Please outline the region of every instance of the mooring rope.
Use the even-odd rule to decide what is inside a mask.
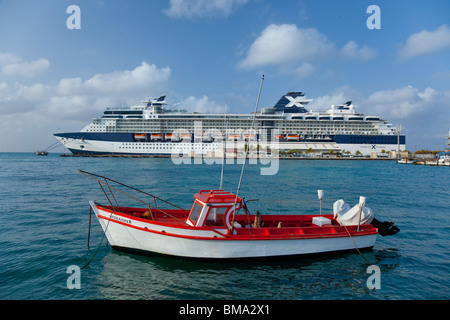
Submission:
[[[94,254],[91,258],[81,269],[83,269],[89,265],[97,254],[100,247],[105,237],[109,224],[109,223],[111,220],[113,213],[110,213],[110,217],[109,218],[106,226],[101,240]],[[111,202],[104,189],[101,184],[99,180],[97,180],[98,183],[104,194],[108,200],[108,201],[113,209],[114,209],[114,207]],[[92,205],[90,208],[90,216],[92,211]],[[90,235],[90,231],[89,229],[89,233]]]
[[[60,141],[58,141],[53,144],[49,146],[43,150],[41,151],[50,151],[54,149],[55,149],[60,146]]]
[[[104,239],[106,235],[107,230],[112,217],[113,213],[111,213],[104,231],[100,242],[96,250],[90,260],[82,267],[79,269],[83,269],[85,268],[92,262],[94,258],[97,254],[101,245],[102,245]],[[92,207],[91,208],[92,210]]]
[[[367,260],[367,259],[361,252],[357,246],[354,240],[349,231],[345,225],[346,224],[341,224],[338,218],[335,220],[339,222],[339,224],[340,224],[344,227],[353,243],[358,253],[369,265],[374,265]]]

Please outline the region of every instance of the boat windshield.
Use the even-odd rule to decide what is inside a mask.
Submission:
[[[224,226],[224,217],[225,213],[229,207],[210,207],[206,220],[204,224],[206,226]]]
[[[195,224],[201,211],[203,207],[201,204],[196,201],[195,201],[194,205],[191,211],[189,218],[195,226]]]

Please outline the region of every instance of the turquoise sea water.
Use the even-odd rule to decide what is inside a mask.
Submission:
[[[369,289],[366,282],[372,273],[367,273],[368,263],[357,253],[334,254],[325,256],[269,261],[220,263],[187,261],[169,257],[136,255],[118,252],[101,242],[102,230],[93,216],[90,238],[90,250],[87,246],[89,222],[89,199],[106,203],[97,183],[76,171],[80,169],[106,176],[152,193],[183,207],[190,207],[193,195],[201,189],[219,188],[221,165],[193,164],[176,165],[169,159],[143,158],[82,158],[64,157],[54,154],[40,158],[34,154],[2,153],[0,159],[0,299],[64,299],[156,299],[160,300],[203,299],[225,300],[246,299],[258,300],[363,299],[395,300],[402,299],[424,300],[433,299],[445,300],[450,298],[449,234],[450,230],[450,168],[408,165],[387,161],[280,160],[278,173],[274,175],[260,175],[260,165],[247,163],[240,195],[248,199],[260,199],[249,203],[250,210],[258,210],[262,213],[319,213],[317,190],[322,188],[325,193],[323,207],[324,213],[330,213],[334,201],[342,198],[352,205],[357,203],[360,195],[367,196],[367,206],[373,209],[379,220],[394,221],[401,230],[396,236],[379,237],[374,249],[362,253],[370,263],[380,268],[380,289]],[[229,164],[225,166],[224,189],[236,192],[241,165]],[[68,266],[83,266],[94,256],[92,262],[81,271],[80,289],[68,289]]]

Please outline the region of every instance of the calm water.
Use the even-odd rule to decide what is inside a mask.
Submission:
[[[227,263],[196,262],[158,256],[152,257],[121,253],[113,250],[103,242],[100,246],[102,231],[97,221],[92,219],[90,250],[87,246],[89,222],[89,199],[106,203],[97,183],[76,171],[80,169],[100,174],[150,192],[184,207],[190,207],[193,194],[202,189],[219,188],[221,165],[174,165],[170,159],[112,158],[75,158],[52,155],[41,157],[30,154],[0,154],[0,299],[224,299],[278,299],[282,300],[313,299],[450,299],[449,235],[450,231],[450,168],[407,165],[401,165],[388,161],[280,161],[279,173],[271,176],[260,175],[260,165],[247,165],[240,194],[247,199],[261,199],[248,205],[250,209],[268,213],[276,210],[281,213],[314,213],[319,211],[317,189],[324,189],[324,211],[330,213],[334,201],[342,198],[352,205],[357,203],[360,195],[367,196],[367,206],[373,209],[378,219],[394,221],[401,230],[399,234],[389,237],[379,237],[373,250],[363,252],[364,257],[381,270],[381,289],[367,289],[367,262],[357,253],[338,254],[322,257],[263,262]],[[81,270],[81,289],[67,289],[67,268],[72,265],[83,266],[94,256],[96,248],[100,248],[89,266]],[[225,165],[224,189],[236,191],[241,165]]]

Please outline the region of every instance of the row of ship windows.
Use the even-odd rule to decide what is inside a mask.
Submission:
[[[166,148],[167,143],[123,143],[122,145],[127,146],[123,148],[153,148],[151,149],[158,148]],[[193,145],[190,143],[177,143],[173,145],[179,147],[189,147],[189,148]],[[202,142],[201,147],[211,147],[211,144],[207,144],[203,143]],[[167,147],[169,149],[172,147]]]
[[[119,149],[143,149],[152,150],[159,149],[170,150],[174,148],[172,147],[153,147],[155,146],[137,147],[133,146],[123,147],[119,146]],[[187,149],[192,149],[201,150],[206,148],[207,149],[216,149],[211,146],[201,146],[203,147],[188,145],[190,146],[186,146]],[[184,149],[182,145],[180,149]]]
[[[379,131],[375,130],[364,130],[363,132],[354,130],[303,130],[291,129],[289,130],[284,130],[279,132],[279,134],[332,134],[361,134],[359,133],[368,134],[375,134]],[[129,131],[119,131],[121,130],[113,131],[109,131],[107,130],[106,132],[127,133],[131,132]],[[138,131],[144,133],[146,132],[144,131]],[[229,133],[236,133],[234,132],[233,132],[229,131]]]
[[[344,134],[351,134],[359,132],[364,132],[368,134],[374,134],[378,132],[378,130],[373,128],[300,128],[290,127],[288,128],[284,128],[279,130],[280,134],[289,133],[298,133],[311,134],[315,133],[320,134],[335,134],[339,133]],[[161,128],[156,129],[146,128],[133,128],[128,129],[124,128],[120,129],[107,128],[102,132],[108,132],[127,133],[134,132],[149,133],[170,132],[174,132],[175,129],[165,129],[161,130]],[[230,133],[237,133],[248,130],[248,128],[243,129],[229,128],[228,131]],[[203,132],[208,133],[207,129],[203,128]],[[90,132],[94,132],[97,130],[85,130]]]
[[[382,137],[364,136],[359,136],[357,137],[350,137],[350,141],[353,142],[372,141],[379,141],[383,143],[392,142],[396,142],[398,138],[397,136]]]
[[[121,145],[133,147],[134,146],[146,146],[148,147],[149,145],[154,146],[158,146],[160,147],[165,146],[168,144],[166,143],[150,143],[152,144],[146,143],[124,143]],[[177,143],[173,145],[180,146],[190,146],[193,144],[189,143]],[[207,146],[211,145],[209,144],[202,143],[201,145],[204,147]]]
[[[196,122],[200,122],[204,123],[224,125],[226,123],[230,124],[237,123],[242,123],[244,122],[249,125],[252,123],[252,119],[219,120],[199,119],[194,120],[190,119],[178,120],[172,120],[168,121],[164,120],[149,120],[135,119],[137,120],[129,119],[122,119],[118,120],[112,120],[109,122],[114,122],[118,124],[137,124],[141,123],[148,124],[188,124],[192,125]],[[263,120],[267,121],[285,124],[288,123],[298,123],[302,122],[322,124],[325,123],[360,123],[364,120],[314,120],[310,119],[306,120],[297,119],[289,120],[269,119]],[[105,121],[93,121],[93,124],[99,124]],[[255,124],[260,124],[264,121],[261,120],[255,122]],[[376,121],[371,120],[367,120],[371,123]]]
[[[360,130],[376,132],[379,130],[369,127],[320,127],[316,128],[306,127],[298,127],[290,126],[288,127],[276,127],[272,129],[278,129],[281,131],[290,131],[295,130],[301,132],[312,131],[317,132],[321,132],[325,131],[329,132],[334,131],[356,131]],[[100,130],[108,132],[146,132],[150,133],[155,132],[174,132],[175,130],[181,128],[153,128],[136,127],[132,128],[92,128],[85,131],[92,132],[96,132]],[[235,132],[241,130],[249,130],[249,128],[228,128],[228,132]],[[225,132],[225,129],[217,128],[207,128],[203,127],[201,131],[206,131],[210,130],[215,129],[219,131]],[[259,130],[261,128],[255,128],[255,130]]]
[[[114,119],[110,121],[135,123],[142,122],[153,123],[151,122],[166,123],[192,123],[196,121],[218,123],[222,123],[227,122],[231,123],[236,122],[242,122],[244,121],[250,123],[254,120],[252,117],[241,118],[237,117],[231,117],[214,119],[201,117],[194,118],[186,119],[188,118],[172,119],[154,118],[150,119],[134,118],[126,118]],[[267,117],[265,118],[256,118],[257,122],[267,121],[288,122],[298,122],[302,121],[313,122],[342,122],[353,121],[357,122],[364,121],[364,118],[360,117],[351,118],[346,120],[341,118],[332,120],[328,118],[323,118],[317,119],[317,117],[313,117],[304,119],[298,118],[292,118],[292,120],[287,120],[282,117]],[[370,118],[370,117],[365,120],[368,121],[380,121],[380,118]],[[105,117],[100,119],[94,119],[93,123],[98,123],[104,121]]]
[[[283,127],[292,126],[302,126],[315,127],[332,126],[330,127],[339,126],[358,126],[356,127],[364,126],[368,126],[372,127],[374,123],[356,122],[313,122],[280,122],[276,121],[272,126],[279,126]],[[181,123],[146,123],[138,122],[140,123],[119,122],[114,125],[118,128],[136,127],[145,128],[157,128],[161,127],[166,128],[170,128],[189,127],[193,127],[194,123],[185,122]],[[225,126],[232,127],[244,127],[246,128],[251,126],[251,122],[249,123],[236,122],[236,123],[231,122],[226,125],[222,122],[203,121],[201,124],[204,127],[209,127],[224,128]],[[106,125],[98,125],[94,124],[90,127],[99,128],[104,128]],[[254,126],[255,128],[261,127],[261,123],[255,123]]]
[[[324,124],[308,123],[276,123],[275,126],[287,127],[288,126],[293,126],[318,127],[348,127],[363,126],[367,126],[372,127],[374,126],[370,123],[341,123],[337,124],[333,123]]]
[[[300,128],[291,127],[289,128],[275,128],[271,130],[279,130],[280,133],[293,131],[298,132],[358,132],[362,131],[367,132],[378,132],[378,130],[373,128]],[[175,130],[162,129],[148,130],[140,128],[134,128],[134,130],[123,130],[117,129],[116,132],[120,132],[124,133],[128,132],[153,133],[174,133]],[[227,132],[231,134],[236,133],[248,132],[251,130],[247,128],[245,129],[228,129]],[[216,130],[212,131],[206,129],[201,131],[203,133],[210,134],[220,132],[224,132],[220,130]],[[257,133],[262,131],[256,130]],[[360,129],[356,131],[355,129]]]
[[[232,126],[241,126],[250,127],[252,122],[248,123],[237,122],[235,123],[231,122],[226,124],[222,122],[217,122],[217,123],[206,121],[200,121],[197,123],[186,123],[186,122],[178,124],[172,122],[170,123],[142,123],[144,122],[136,123],[123,123],[125,122],[116,123],[116,126],[138,126],[169,127],[176,126],[174,127],[187,126],[191,127],[196,124],[204,126],[215,126],[219,127]],[[287,126],[291,125],[296,126],[336,126],[340,125],[355,126],[359,126],[364,125],[368,126],[372,126],[375,124],[368,122],[274,122],[273,124],[267,123],[263,124],[264,126],[268,125],[283,126]],[[256,123],[253,125],[257,127],[262,125],[261,123]]]
[[[306,130],[300,130],[302,131],[296,130],[286,130],[282,132],[279,133],[282,134],[286,134],[284,133],[291,134],[308,134],[306,135],[313,134],[375,134],[378,132],[375,130],[367,130],[362,132],[360,131],[353,131],[349,130],[349,131],[340,130],[330,131],[322,130],[318,131]]]
[[[354,127],[356,126],[335,127],[331,126],[315,127],[305,127],[288,126],[284,127],[275,127],[272,129],[279,129],[280,131],[289,130],[308,131],[306,130],[319,131],[334,131],[357,130],[374,131],[378,131],[377,129],[369,126],[362,126]],[[183,128],[174,128],[154,127],[156,128],[148,127],[119,127],[115,128],[98,128],[106,131],[111,132],[117,131],[118,132],[172,132]],[[213,130],[217,130],[223,132],[227,131],[232,132],[238,130],[248,130],[251,128],[245,127],[239,127],[219,128],[210,128],[203,126],[201,131]],[[195,130],[195,128],[191,128],[187,127],[186,130]],[[260,130],[262,128],[253,128],[256,130]],[[90,131],[96,131],[95,129],[93,130],[87,130]]]
[[[340,126],[344,125],[349,126],[373,126],[373,123],[349,122],[331,122],[327,123],[321,122],[276,122],[273,124],[264,124],[264,126],[268,125],[283,126]],[[163,123],[116,123],[116,126],[120,127],[123,126],[130,126],[134,127],[138,126],[151,127],[176,127],[185,126],[192,127],[196,124],[192,123],[182,123],[178,124],[174,123],[167,124]],[[206,126],[221,127],[231,126],[246,127],[250,127],[252,123],[231,123],[225,124],[222,122],[215,123],[207,122],[199,122],[198,125]],[[254,126],[259,127],[262,125],[259,123],[255,123]]]

